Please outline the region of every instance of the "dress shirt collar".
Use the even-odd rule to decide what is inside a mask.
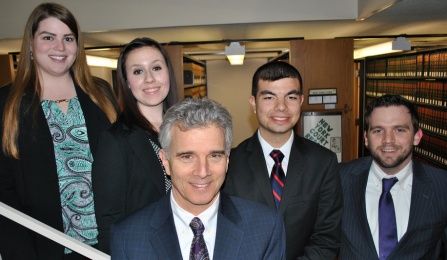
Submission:
[[[193,237],[193,233],[189,225],[191,221],[194,217],[199,217],[205,227],[205,230],[203,234],[206,245],[209,253],[210,259],[213,259],[217,229],[217,221],[218,211],[220,203],[220,193],[214,203],[207,209],[203,212],[196,216],[188,212],[179,206],[176,202],[171,192],[170,198],[171,202],[171,207],[173,214],[174,221],[180,248],[183,259],[189,259],[189,255],[191,243]]]
[[[273,147],[263,139],[258,129],[258,136],[262,148],[268,171],[269,172],[267,172],[270,179],[271,170],[273,166],[275,163],[273,159],[270,155],[270,154],[273,149],[277,149],[279,150],[283,153],[284,157],[282,161],[282,166],[285,176],[287,176],[288,164],[290,156],[291,148],[293,143],[294,137],[293,131],[292,130],[291,135],[287,142],[281,147]]]
[[[396,174],[391,176],[382,171],[375,161],[374,160],[371,166],[370,173],[371,173],[369,178],[374,182],[376,187],[381,191],[382,189],[382,179],[385,178],[391,178],[395,177],[399,180],[396,184],[400,189],[405,190],[406,187],[410,187],[408,185],[412,186],[412,178],[413,172],[412,161],[411,161],[400,171]]]
[[[171,206],[174,216],[178,218],[181,222],[182,226],[186,227],[186,229],[190,229],[189,225],[192,219],[196,217],[200,218],[206,229],[211,226],[216,226],[217,220],[218,207],[220,202],[220,192],[217,198],[213,204],[207,209],[201,213],[197,216],[194,215],[180,207],[175,200],[171,190],[170,200],[171,198]],[[210,225],[212,221],[215,225]]]

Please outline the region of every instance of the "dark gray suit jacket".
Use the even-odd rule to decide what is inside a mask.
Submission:
[[[429,166],[413,159],[413,181],[408,229],[388,259],[440,259],[440,253],[445,247],[447,228],[447,172]],[[365,191],[370,168],[372,161],[372,157],[365,157],[353,161],[342,166],[340,171],[343,189],[344,201],[344,212],[342,226],[343,235],[339,258],[340,260],[351,259],[379,259],[375,248],[366,215],[366,207],[375,205],[365,205]]]
[[[284,219],[286,230],[286,253],[287,259],[334,259],[338,251],[341,235],[342,201],[342,194],[336,155],[329,150],[311,141],[295,135],[291,150],[286,179],[279,210]],[[272,208],[276,208],[269,179],[265,160],[259,140],[256,132],[252,137],[244,141],[236,148],[231,151],[229,167],[224,187],[226,193],[264,204]]]
[[[285,258],[285,234],[283,221],[276,211],[262,205],[221,193],[218,213],[215,246],[213,260],[244,259],[259,259],[279,260]],[[113,260],[130,259],[156,259],[165,260],[170,259],[177,260],[182,258],[171,207],[169,194],[127,218],[112,225],[111,236],[111,255]]]
[[[120,119],[102,134],[98,143],[98,147],[92,171],[92,179],[95,202],[95,212],[99,231],[98,238],[99,242],[98,249],[106,253],[110,253],[109,244],[110,228],[111,224],[133,213],[166,194],[165,187],[164,172],[161,164],[149,140],[149,139],[158,144],[157,136],[150,136],[146,131],[136,125],[131,129],[125,124]]]

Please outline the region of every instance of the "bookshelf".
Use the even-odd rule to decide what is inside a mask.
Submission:
[[[0,87],[1,87],[10,82],[14,80],[15,76],[15,72],[17,64],[18,54],[3,54],[5,55],[0,55]]]
[[[204,62],[195,59],[184,54],[183,58],[183,62],[184,92],[184,97],[190,97],[199,98],[207,96],[206,71],[206,66]]]
[[[447,49],[433,49],[405,54],[383,56],[371,58],[366,58],[364,62],[365,66],[364,96],[365,106],[376,98],[385,94],[400,94],[412,102],[417,106],[420,117],[420,126],[424,133],[421,143],[414,149],[414,155],[416,159],[439,168],[447,169],[447,67]]]
[[[183,47],[180,45],[168,45],[164,47],[168,54],[173,68],[176,80],[177,88],[178,92],[178,96],[182,99],[186,97],[207,97],[206,70],[206,66],[205,62],[195,59],[183,53]]]

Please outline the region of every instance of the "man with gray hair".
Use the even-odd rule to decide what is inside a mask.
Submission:
[[[162,198],[112,226],[111,239],[111,254],[113,259],[285,259],[285,233],[283,221],[277,212],[265,206],[239,198],[226,195],[220,192],[227,171],[232,137],[232,125],[231,116],[225,108],[216,102],[208,99],[194,99],[190,98],[183,101],[169,109],[164,116],[159,135],[161,146],[160,157],[167,173],[172,179],[172,191]]]

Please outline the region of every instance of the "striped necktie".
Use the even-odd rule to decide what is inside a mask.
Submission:
[[[285,179],[285,174],[282,167],[282,161],[284,157],[283,153],[279,150],[274,150],[270,153],[270,157],[271,156],[275,162],[275,163],[272,169],[270,180],[271,182],[273,195],[275,200],[277,210],[279,208],[279,204],[281,200],[282,192],[284,187]]]

